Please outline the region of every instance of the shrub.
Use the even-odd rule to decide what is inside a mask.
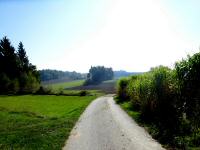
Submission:
[[[88,95],[88,92],[84,90],[82,91],[80,91],[80,96],[84,96]]]
[[[36,94],[43,95],[47,95],[56,94],[54,93],[53,92],[50,88],[41,86],[40,87],[35,93]]]
[[[147,106],[147,103],[149,103],[151,91],[152,90],[151,85],[151,75],[150,73],[146,73],[142,75],[133,76],[130,81],[128,85],[128,87],[127,91],[132,103],[133,107],[137,110],[148,110],[143,108],[146,106]]]
[[[118,98],[118,102],[121,102],[129,99],[128,94],[126,90],[127,90],[127,87],[129,80],[128,78],[122,78],[124,79],[120,79],[117,85],[118,86],[117,91]]]

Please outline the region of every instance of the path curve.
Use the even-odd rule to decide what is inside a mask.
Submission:
[[[91,103],[87,108],[78,121],[73,129],[69,138],[67,141],[65,146],[62,150],[164,150],[159,143],[152,139],[150,135],[141,127],[138,126],[133,119],[130,118],[114,101],[112,96],[105,96],[98,98]]]

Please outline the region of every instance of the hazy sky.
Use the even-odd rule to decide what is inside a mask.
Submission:
[[[199,51],[200,41],[200,0],[70,0],[0,0],[0,38],[7,35],[16,48],[20,40],[24,45],[30,60],[39,69],[45,69],[45,68],[84,72],[87,72],[91,65],[103,65],[109,67],[113,67],[114,70],[141,71],[146,71],[155,66],[162,65],[173,66],[174,62],[184,57],[188,54],[192,54]]]

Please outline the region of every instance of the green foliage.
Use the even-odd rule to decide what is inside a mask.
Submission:
[[[85,96],[89,93],[88,92],[84,90],[80,92],[80,96]]]
[[[42,95],[52,95],[53,93],[52,89],[48,87],[39,86],[41,87],[37,90],[35,94]]]
[[[152,132],[154,137],[163,143],[183,149],[193,146],[200,146],[199,142],[200,118],[200,52],[192,56],[188,56],[188,58],[179,62],[175,63],[175,69],[173,70],[163,66],[153,68],[148,72],[141,75],[137,75],[125,80],[123,79],[119,81],[118,92],[118,97],[124,99],[124,95],[129,98],[129,103],[133,109],[140,112],[140,119],[144,122],[150,125],[150,129]]]
[[[151,78],[151,74],[142,74],[144,75],[133,76],[130,80],[130,82],[127,87],[127,93],[129,96],[134,108],[138,110],[139,109],[143,109],[146,103],[147,105],[149,102],[148,100],[151,95],[152,85]]]
[[[166,128],[169,129],[169,125],[174,124],[177,120],[173,117],[177,115],[176,109],[176,105],[175,101],[173,97],[174,93],[173,92],[173,88],[172,84],[174,83],[172,76],[173,76],[173,71],[166,67],[160,66],[161,67],[154,68],[149,72],[142,75],[134,76],[131,78],[127,87],[127,93],[133,106],[136,110],[140,110],[142,119],[147,122],[154,122],[158,127],[164,129],[162,130],[166,130],[164,124],[165,125],[167,126]],[[175,128],[171,127],[170,127],[172,131]],[[166,134],[165,137],[167,137]]]
[[[177,76],[179,82],[179,86],[181,97],[181,102],[185,105],[182,105],[183,112],[187,113],[186,114],[187,119],[189,119],[193,125],[193,130],[197,130],[200,126],[200,81],[200,53],[198,53],[191,56],[193,57],[189,56],[188,57],[186,60],[182,60],[181,62],[176,63],[175,68],[176,68]]]
[[[76,96],[35,96],[27,95],[25,96],[4,96],[0,97],[0,145],[0,150],[13,149],[18,149],[22,150],[33,149],[56,150],[61,149],[64,145],[65,141],[69,135],[72,128],[79,117],[84,110],[87,106],[95,97],[91,96],[84,97]]]
[[[129,82],[128,78],[123,78],[119,80],[117,84],[117,93],[118,99],[117,97],[118,101],[119,102],[125,101],[129,99],[128,95],[126,91],[127,90],[128,80]]]
[[[85,85],[99,84],[104,81],[108,80],[112,80],[114,76],[114,74],[112,68],[106,68],[103,66],[99,66],[95,67],[91,67],[88,74],[87,73],[87,78],[84,84]]]
[[[5,73],[6,74],[8,78],[12,79],[11,80],[17,76],[15,75],[19,75],[18,66],[19,62],[16,52],[15,54],[15,49],[11,44],[8,38],[6,37],[4,37],[0,42],[0,67],[1,73]]]
[[[14,47],[11,45],[10,40],[6,37],[4,37],[0,42],[0,94],[6,94],[27,93],[31,93],[35,92],[38,88],[40,83],[39,74],[36,69],[36,67],[32,65],[29,61],[24,48],[22,42],[20,42],[18,47],[18,51],[16,52]]]
[[[22,43],[21,41],[18,46],[18,50],[17,53],[20,64],[19,68],[20,66],[20,69],[24,70],[22,69],[24,69],[28,70],[29,66],[29,62],[28,57],[26,54],[26,52]]]
[[[84,74],[78,73],[74,71],[73,72],[65,71],[66,72],[62,71],[47,69],[43,69],[45,70],[40,70],[39,73],[40,73],[40,77],[41,81],[46,81],[60,79],[76,80],[85,79],[86,77],[86,75]]]

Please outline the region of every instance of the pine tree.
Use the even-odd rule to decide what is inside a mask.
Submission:
[[[39,73],[36,69],[36,67],[30,63],[29,62],[28,57],[25,50],[23,45],[21,41],[18,46],[18,51],[16,52],[14,47],[11,44],[11,43],[7,37],[4,37],[0,42],[0,93],[5,93],[3,94],[10,93],[19,93],[17,92],[26,93],[31,93],[37,90],[40,84]]]
[[[8,38],[6,37],[4,37],[0,42],[0,50],[1,58],[0,62],[1,64],[0,66],[1,72],[5,72],[9,78],[13,79],[14,78],[19,74],[18,70],[19,66],[18,66],[19,64],[17,58],[17,56],[15,52],[15,49],[11,44]]]
[[[27,71],[29,64],[28,55],[27,57],[26,52],[22,43],[21,41],[18,46],[18,50],[17,54],[19,58],[20,64],[20,68],[26,69],[23,71]]]

